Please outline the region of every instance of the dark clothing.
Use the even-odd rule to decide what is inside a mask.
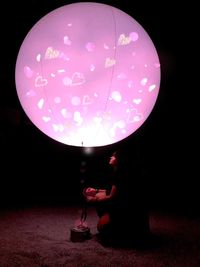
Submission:
[[[117,171],[114,171],[109,165],[109,167],[106,172],[104,177],[100,180],[98,185],[97,188],[106,190],[106,195],[109,195],[112,189],[112,186],[116,186],[116,187],[118,191],[118,175]],[[116,208],[116,199],[114,199],[118,196],[116,196],[112,199],[100,202],[95,203],[95,207],[98,215],[100,218],[103,214],[108,213],[112,216],[113,213]]]

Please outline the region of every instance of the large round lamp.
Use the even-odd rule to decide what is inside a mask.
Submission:
[[[25,112],[35,126],[48,136],[55,140],[68,145],[91,147],[102,146],[115,143],[127,137],[136,131],[148,117],[152,110],[158,97],[160,82],[160,65],[158,55],[154,45],[147,32],[134,18],[117,8],[104,4],[89,2],[82,2],[63,6],[54,10],[43,17],[34,25],[25,38],[19,50],[16,65],[16,89],[21,104]]]

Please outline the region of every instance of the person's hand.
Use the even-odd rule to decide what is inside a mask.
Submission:
[[[91,187],[87,187],[89,188],[86,188],[85,192],[86,196],[95,196],[97,191],[97,189]]]

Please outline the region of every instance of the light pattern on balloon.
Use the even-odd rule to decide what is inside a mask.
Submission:
[[[20,102],[26,114],[37,127],[48,136],[55,140],[68,145],[89,147],[102,146],[115,143],[129,136],[139,128],[149,116],[156,102],[158,96],[160,83],[160,64],[157,52],[151,39],[142,26],[134,19],[124,12],[114,7],[105,4],[82,2],[63,6],[52,11],[38,21],[29,32],[21,45],[16,62],[16,88]]]

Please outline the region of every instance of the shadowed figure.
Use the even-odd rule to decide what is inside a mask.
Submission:
[[[120,151],[116,151],[111,154],[104,167],[101,166],[96,172],[91,174],[90,181],[90,186],[89,184],[83,189],[83,194],[88,204],[93,205],[96,209],[99,218],[97,224],[97,229],[101,240],[111,240],[116,243],[119,241],[128,243],[142,240],[150,234],[149,225],[148,210],[146,206],[146,198],[141,179],[140,172],[133,167],[134,163],[129,159]]]

